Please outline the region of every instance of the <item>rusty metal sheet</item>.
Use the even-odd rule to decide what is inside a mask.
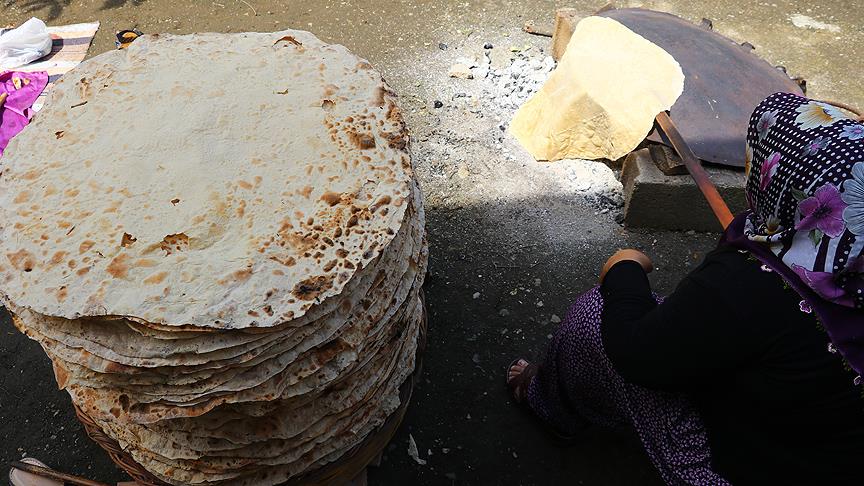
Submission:
[[[800,87],[784,73],[752,53],[751,48],[742,46],[708,28],[698,26],[671,14],[642,9],[610,9],[596,15],[614,19],[666,50],[679,62],[685,75],[684,92],[670,110],[671,118],[697,157],[708,162],[736,167],[744,167],[744,142],[750,114],[760,101],[771,94],[782,91],[802,94]],[[668,141],[661,139],[655,131],[648,138],[669,145]]]

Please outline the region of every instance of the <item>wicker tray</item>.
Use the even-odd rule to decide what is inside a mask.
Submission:
[[[400,388],[400,405],[377,430],[368,435],[363,441],[347,451],[340,459],[282,484],[281,486],[318,486],[346,484],[360,474],[383,450],[395,434],[405,415],[415,383],[422,371],[422,356],[426,346],[426,336],[428,321],[424,295],[421,288],[420,297],[423,308],[422,322],[418,334],[417,353],[414,372],[406,380]],[[154,476],[134,460],[130,454],[123,450],[117,442],[106,434],[95,422],[73,403],[77,418],[83,426],[88,436],[107,452],[112,461],[127,473],[133,479],[144,486],[170,486]]]

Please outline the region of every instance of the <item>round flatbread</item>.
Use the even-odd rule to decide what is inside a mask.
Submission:
[[[0,186],[0,276],[7,301],[47,316],[70,318],[102,316],[123,317],[164,325],[236,329],[273,326],[299,317],[317,303],[341,292],[348,280],[386,249],[401,226],[412,190],[412,172],[405,129],[393,95],[377,72],[342,46],[327,45],[305,31],[233,35],[143,36],[125,50],[108,52],[87,61],[56,83],[51,100],[35,122],[8,146]]]

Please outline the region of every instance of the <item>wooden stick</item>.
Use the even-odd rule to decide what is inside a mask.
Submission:
[[[40,476],[58,480],[75,485],[84,486],[111,486],[108,484],[90,480],[56,471],[52,469],[19,461],[12,461],[11,466],[16,469],[20,470]]]
[[[560,60],[563,55],[572,36],[575,26],[579,19],[579,14],[577,10],[573,8],[564,8],[556,10],[552,39],[552,45],[551,50],[553,58],[556,62]]]
[[[538,35],[548,37],[552,37],[553,33],[545,29],[542,29],[535,26],[533,21],[527,21],[523,26],[523,31],[530,34]]]
[[[656,116],[656,122],[667,137],[675,150],[686,166],[691,176],[709,204],[712,210],[724,229],[732,222],[733,216],[727,205],[697,158],[679,132],[667,112],[662,112]]]

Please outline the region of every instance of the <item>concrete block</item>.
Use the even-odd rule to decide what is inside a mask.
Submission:
[[[643,227],[681,230],[714,231],[718,232],[722,229],[702,194],[689,175],[664,175],[656,166],[649,151],[646,147],[627,156],[622,169],[621,178],[625,196],[624,222],[627,227]],[[747,207],[744,189],[746,181],[743,171],[726,168],[710,167],[706,166],[706,170],[732,212],[736,215]]]

